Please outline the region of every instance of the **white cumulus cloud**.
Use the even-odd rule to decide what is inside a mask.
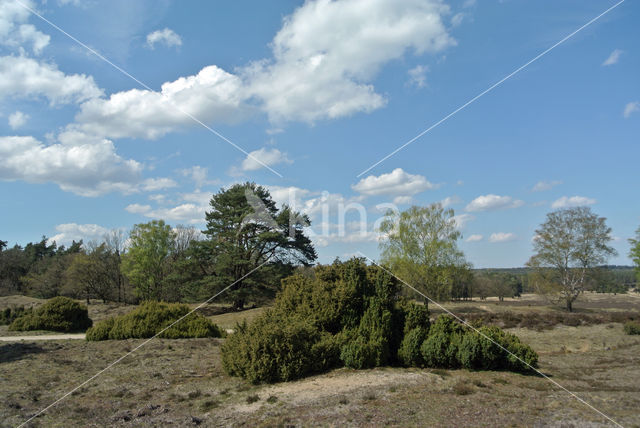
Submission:
[[[489,238],[489,242],[494,243],[500,243],[513,241],[517,239],[516,235],[512,233],[499,232],[497,233],[492,233]]]
[[[49,238],[48,242],[55,242],[59,245],[68,245],[75,241],[77,242],[81,240],[85,243],[92,240],[100,241],[109,231],[107,228],[94,224],[64,223],[66,224],[60,224],[55,227],[57,234]]]
[[[502,196],[491,194],[490,194],[477,197],[466,206],[465,210],[469,212],[491,211],[503,209],[517,208],[525,203],[521,200],[516,200],[509,196]]]
[[[27,23],[32,13],[25,6],[35,10],[36,6],[32,0],[4,0],[0,2],[0,44],[17,50],[22,54],[25,45],[31,45],[31,50],[36,54],[40,54],[45,47],[49,44],[50,36],[37,30],[35,26]]]
[[[287,156],[286,154],[275,148],[268,148],[264,147],[260,149],[250,152],[248,156],[243,161],[241,165],[242,170],[249,171],[257,170],[264,167],[265,165],[270,167],[281,163],[285,163],[289,164],[294,163]]]
[[[411,196],[436,187],[423,176],[419,175],[410,174],[406,172],[401,168],[396,168],[390,173],[382,174],[378,176],[371,175],[361,180],[356,184],[351,186],[352,189],[363,195],[370,196],[384,195],[393,196]]]
[[[163,28],[165,29],[155,31],[147,35],[146,40],[148,48],[154,49],[156,44],[163,44],[168,47],[178,46],[182,46],[182,40],[180,36],[172,30],[168,28]]]
[[[575,207],[591,205],[595,204],[597,201],[594,199],[582,196],[570,196],[572,197],[563,196],[552,203],[551,207],[554,209]]]
[[[8,122],[9,126],[14,130],[15,130],[21,127],[26,123],[30,116],[20,111],[17,111],[9,115]]]

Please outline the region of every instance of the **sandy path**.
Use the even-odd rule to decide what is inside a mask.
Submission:
[[[85,337],[85,333],[80,333],[78,334],[69,334],[47,335],[19,336],[6,336],[0,337],[0,341],[6,342],[25,341],[53,340],[83,339],[84,341]]]

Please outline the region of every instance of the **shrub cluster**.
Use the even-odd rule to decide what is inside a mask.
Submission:
[[[625,323],[624,326],[624,332],[629,335],[640,335],[640,322],[628,321],[630,322]]]
[[[0,311],[0,325],[8,325],[12,323],[15,319],[25,314],[25,306],[17,306],[15,307],[9,307],[4,309]]]
[[[30,310],[26,310],[10,324],[9,329],[17,331],[45,330],[65,332],[84,331],[92,325],[92,321],[89,317],[87,307],[67,297],[56,297],[49,300],[37,308]]]
[[[126,314],[116,317],[112,317],[99,322],[87,331],[86,340],[96,341],[113,339],[146,338],[152,337],[174,322],[190,312],[189,306],[182,304],[176,304],[152,301],[142,303],[135,309]],[[161,333],[158,337],[175,339],[181,338],[221,337],[222,333],[218,326],[200,314],[194,312]]]
[[[499,369],[525,371],[536,365],[538,357],[532,349],[520,342],[518,338],[495,327],[482,327],[480,334],[459,324],[451,317],[441,316],[431,326],[427,309],[423,306],[406,302],[398,297],[398,283],[382,269],[368,265],[361,259],[352,259],[346,262],[335,261],[332,265],[316,267],[311,275],[295,275],[286,279],[273,307],[252,323],[238,325],[235,334],[229,336],[222,347],[222,365],[230,375],[240,376],[254,383],[287,381],[342,366],[358,369],[398,364],[407,366],[482,369]],[[514,358],[509,352],[519,356]]]

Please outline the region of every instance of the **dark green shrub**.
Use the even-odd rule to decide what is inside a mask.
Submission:
[[[16,306],[18,307],[7,308],[3,309],[0,313],[0,325],[7,325],[11,324],[14,320],[27,313],[31,311],[31,309],[27,309],[23,306]]]
[[[630,321],[624,324],[624,332],[629,335],[640,335],[640,323],[638,322]]]
[[[528,346],[520,342],[519,338],[494,326],[480,328],[477,332],[473,330],[467,330],[458,347],[458,358],[461,366],[469,369],[482,370],[508,370],[526,372],[537,366],[537,354]]]
[[[231,375],[240,376],[253,383],[285,381],[292,380],[303,376],[313,371],[314,367],[318,370],[326,368],[314,356],[312,352],[313,346],[319,344],[323,339],[317,329],[309,323],[298,318],[279,319],[273,312],[269,311],[249,325],[237,325],[236,332],[228,337],[222,347],[222,358],[223,368]],[[324,351],[327,365],[335,359],[331,357],[331,346],[325,342],[321,346]]]
[[[65,332],[83,331],[92,326],[92,321],[88,316],[88,312],[86,307],[73,300],[66,297],[56,297],[49,300],[39,307],[31,311],[27,311],[21,316],[15,319],[8,328],[11,330],[21,331],[36,330],[45,330]]]
[[[462,325],[449,316],[442,315],[430,326],[429,335],[420,348],[426,366],[430,367],[455,368],[461,366],[457,357],[458,347],[464,333]]]
[[[430,327],[429,312],[427,308],[423,305],[419,305],[411,303],[405,306],[405,314],[404,332],[405,334],[412,330],[416,328],[422,328],[428,332]]]
[[[180,321],[161,333],[159,337],[172,339],[185,338],[222,337],[222,332],[215,324],[200,314],[194,312],[189,315],[190,309],[188,305],[149,301],[143,303],[129,313],[113,318],[103,320],[87,331],[87,340],[96,340],[140,338],[148,338],[154,336],[165,328],[183,317]]]
[[[379,297],[376,296],[369,299],[366,310],[363,315],[355,335],[356,338],[342,347],[341,352],[341,359],[345,366],[358,369],[376,367],[390,363],[392,350],[390,348],[389,340],[392,335],[392,313],[387,306],[385,300],[385,296]]]
[[[428,335],[427,330],[421,327],[416,327],[406,333],[398,351],[398,359],[403,365],[408,366],[422,367],[425,363],[421,351],[421,347]]]

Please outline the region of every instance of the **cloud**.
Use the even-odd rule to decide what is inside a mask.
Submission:
[[[513,241],[517,239],[516,235],[512,233],[508,233],[500,232],[498,233],[492,233],[489,238],[489,242],[494,243],[500,243]]]
[[[442,18],[450,13],[449,7],[437,0],[418,1],[412,0],[397,0],[392,2],[380,0],[365,1],[353,0],[339,1],[319,0],[307,2],[284,20],[284,24],[272,41],[273,59],[254,62],[243,71],[253,95],[262,100],[263,108],[274,122],[294,120],[308,122],[347,116],[357,112],[370,112],[385,105],[386,101],[369,83],[385,63],[400,58],[409,50],[417,55],[439,52],[457,43],[449,34]]]
[[[21,54],[24,53],[24,45],[31,45],[31,49],[34,54],[40,54],[50,41],[50,36],[39,31],[31,24],[26,23],[29,19],[31,14],[29,10],[23,7],[21,3],[32,9],[36,9],[34,2],[30,0],[21,0],[21,2],[13,0],[3,0],[0,4],[0,44],[8,47],[17,49]]]
[[[492,194],[480,196],[469,203],[464,209],[469,212],[492,211],[503,209],[517,208],[525,203],[521,200],[515,200],[509,196],[500,196]]]
[[[542,180],[544,181],[540,181],[533,186],[532,191],[533,192],[538,192],[545,191],[549,190],[558,185],[562,184],[562,181],[548,181]]]
[[[377,176],[371,175],[361,180],[356,184],[351,186],[352,189],[363,195],[370,196],[384,195],[393,196],[411,196],[436,187],[423,176],[406,173],[402,168],[397,168],[391,172]]]
[[[471,234],[466,240],[466,242],[478,242],[483,240],[483,235],[479,234]]]
[[[417,66],[413,68],[408,71],[409,77],[410,77],[409,84],[417,87],[422,88],[426,86],[426,75],[429,70],[428,66],[421,65],[417,65]]]
[[[294,162],[289,159],[286,154],[275,148],[269,149],[265,147],[251,152],[243,161],[240,168],[244,171],[251,171],[260,169],[265,166],[271,166],[282,163],[290,164]]]
[[[169,178],[148,178],[143,181],[140,186],[141,190],[148,192],[156,191],[176,187],[177,183],[173,180]]]
[[[552,203],[551,208],[555,209],[575,207],[591,205],[595,204],[597,201],[594,199],[582,196],[573,196],[571,197],[563,196]]]
[[[186,169],[180,171],[184,176],[189,177],[193,180],[195,184],[198,189],[204,185],[210,183],[207,178],[208,174],[208,169],[204,167],[200,166],[193,166],[193,167]]]
[[[56,65],[39,62],[33,59],[21,56],[5,56],[0,58],[0,98],[11,97],[35,97],[42,96],[48,99],[51,105],[82,102],[102,95],[102,91],[94,82],[93,77],[80,74],[67,75],[60,71]]]
[[[205,215],[206,207],[190,203],[184,203],[171,208],[162,208],[152,209],[152,207],[148,205],[134,204],[129,205],[124,209],[131,213],[136,214],[155,219],[161,219],[167,221],[180,222],[192,224],[201,223],[205,222]]]
[[[371,83],[383,65],[410,52],[417,54],[436,53],[456,44],[443,22],[443,17],[450,13],[449,7],[438,0],[417,1],[413,0],[382,1],[345,0],[340,2],[317,0],[306,2],[283,21],[283,25],[271,43],[273,57],[252,62],[230,73],[214,65],[206,66],[197,74],[164,83],[160,92],[135,89],[114,93],[108,98],[94,99],[83,104],[74,124],[70,128],[106,138],[140,138],[155,139],[184,126],[195,126],[194,117],[203,123],[237,123],[261,112],[265,112],[273,124],[290,121],[314,122],[318,120],[344,117],[359,112],[370,112],[385,105],[385,98],[377,93]]]
[[[165,28],[161,30],[157,30],[147,35],[146,40],[146,44],[150,49],[154,49],[156,44],[160,43],[168,47],[178,46],[182,46],[182,40],[180,36],[172,30],[168,28]]]
[[[620,57],[623,52],[623,51],[619,49],[614,49],[616,50],[612,51],[608,58],[602,63],[602,66],[608,66],[616,64],[619,60]]]
[[[111,138],[137,138],[156,139],[183,126],[194,124],[193,116],[204,123],[235,123],[244,116],[244,104],[248,96],[243,90],[240,78],[215,66],[209,66],[202,69],[198,74],[180,78],[163,84],[160,92],[136,89],[114,93],[108,98],[93,99],[82,104],[81,109],[76,118],[76,124],[71,125],[68,129],[78,129],[90,134]]]
[[[30,116],[20,111],[16,111],[9,116],[8,121],[10,127],[14,130],[15,130],[21,127],[26,123]]]
[[[30,136],[9,136],[0,138],[0,157],[3,161],[0,165],[0,180],[21,180],[31,183],[54,182],[63,190],[72,192],[82,196],[96,196],[113,191],[128,193],[135,191],[135,187],[139,180],[142,165],[134,160],[126,160],[117,155],[113,143],[108,140],[87,141],[73,144],[70,137],[65,144],[46,145]]]
[[[465,214],[454,215],[453,220],[458,230],[463,230],[469,222],[475,220],[475,216],[474,216],[470,214],[463,213]]]
[[[628,118],[634,113],[640,111],[640,102],[636,101],[635,102],[631,102],[627,103],[624,109],[623,114],[624,118]]]
[[[461,203],[462,201],[458,196],[454,195],[455,196],[450,196],[445,198],[439,202],[442,206],[444,208],[448,207],[448,206]]]
[[[92,240],[100,240],[110,231],[106,228],[95,224],[85,224],[67,223],[65,224],[60,224],[55,227],[57,234],[49,238],[48,242],[55,242],[59,245],[68,245],[75,241],[77,242],[81,240],[85,243]]]
[[[398,205],[407,204],[411,204],[413,199],[411,196],[398,196],[393,199],[393,203]]]

